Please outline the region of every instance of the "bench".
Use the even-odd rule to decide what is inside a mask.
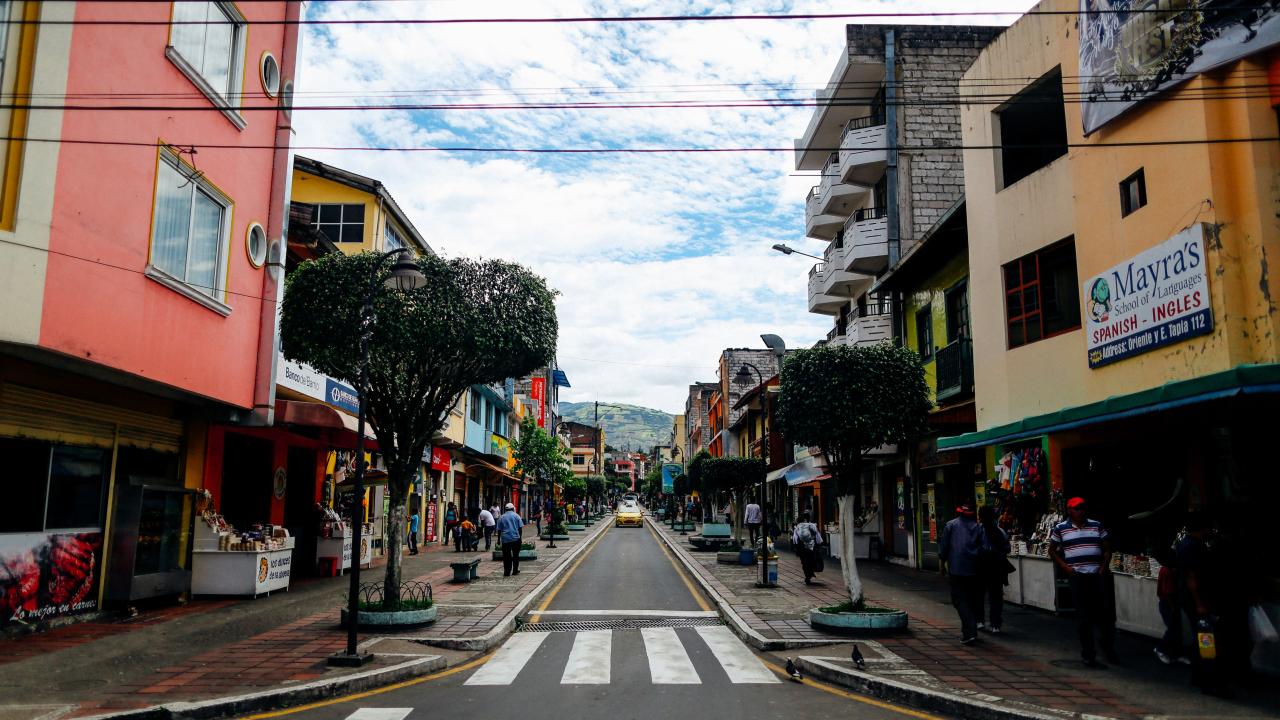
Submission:
[[[722,546],[731,542],[731,529],[728,524],[720,523],[705,523],[701,534],[689,537],[689,543],[698,549],[709,550],[719,550]]]
[[[475,558],[469,561],[455,562],[450,563],[450,566],[453,571],[454,575],[451,581],[455,583],[468,583],[472,580],[478,578],[478,567],[480,563],[480,558]]]

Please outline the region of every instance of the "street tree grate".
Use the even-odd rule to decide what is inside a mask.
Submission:
[[[522,623],[516,632],[571,632],[601,630],[636,630],[648,628],[680,628],[717,626],[722,624],[721,620],[714,618],[624,618],[613,620],[576,621],[541,623]]]

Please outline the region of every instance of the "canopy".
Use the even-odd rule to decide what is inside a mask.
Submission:
[[[789,487],[798,485],[813,481],[821,475],[821,471],[814,466],[814,458],[810,457],[769,473],[765,478],[769,483],[781,479],[785,479]]]
[[[354,447],[358,422],[357,418],[323,403],[287,400],[276,400],[276,424],[309,427],[331,431],[331,437],[345,439],[349,443],[341,443],[344,447],[348,444]],[[370,426],[366,422],[366,450],[378,450],[377,441]]]

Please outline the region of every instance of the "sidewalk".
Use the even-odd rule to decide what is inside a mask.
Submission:
[[[431,583],[441,619],[425,629],[382,634],[360,631],[361,647],[383,655],[361,669],[328,668],[326,657],[345,648],[346,633],[338,624],[338,608],[345,606],[349,577],[297,580],[288,592],[255,599],[196,599],[185,606],[166,608],[128,619],[71,625],[17,638],[0,639],[0,720],[75,718],[170,703],[233,696],[316,681],[339,681],[374,668],[404,674],[400,666],[413,659],[450,654],[429,646],[429,641],[465,650],[483,650],[501,641],[501,626],[527,597],[562,569],[569,555],[605,528],[600,522],[547,550],[545,541],[536,541],[539,560],[522,562],[521,575],[503,578],[501,561],[492,561],[488,552],[457,553],[436,543],[423,546],[419,555],[404,557],[403,578]],[[478,579],[466,584],[452,584],[449,563],[481,556]],[[381,562],[362,572],[362,582],[380,582],[383,570]]]
[[[864,684],[858,676],[979,701],[1032,716],[1038,712],[1100,715],[1110,717],[1275,717],[1280,714],[1280,692],[1268,681],[1230,701],[1207,696],[1190,686],[1188,667],[1160,665],[1152,653],[1153,639],[1121,632],[1117,643],[1124,665],[1103,670],[1085,668],[1080,662],[1074,620],[1006,603],[1003,635],[983,634],[976,646],[961,646],[958,617],[952,608],[946,580],[939,575],[894,565],[864,561],[858,565],[869,602],[908,610],[911,627],[903,634],[857,641],[867,661],[867,672],[859,673],[852,667],[850,639],[817,633],[807,623],[808,609],[847,601],[839,561],[827,560],[819,584],[805,586],[798,558],[786,549],[779,551],[779,588],[755,588],[759,568],[716,563],[715,553],[693,551],[686,538],[655,522],[661,533],[682,551],[678,553],[703,584],[718,594],[749,630],[788,649],[778,654],[818,658],[843,670],[854,685]],[[802,649],[823,641],[831,645]]]

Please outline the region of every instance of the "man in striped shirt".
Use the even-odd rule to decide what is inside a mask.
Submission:
[[[1098,631],[1103,652],[1109,662],[1118,663],[1114,647],[1115,626],[1114,601],[1108,576],[1111,554],[1107,531],[1100,522],[1086,518],[1085,500],[1075,496],[1067,502],[1068,519],[1054,526],[1050,539],[1050,554],[1053,560],[1069,579],[1078,620],[1078,631],[1084,663],[1091,667],[1098,667],[1093,631]]]

